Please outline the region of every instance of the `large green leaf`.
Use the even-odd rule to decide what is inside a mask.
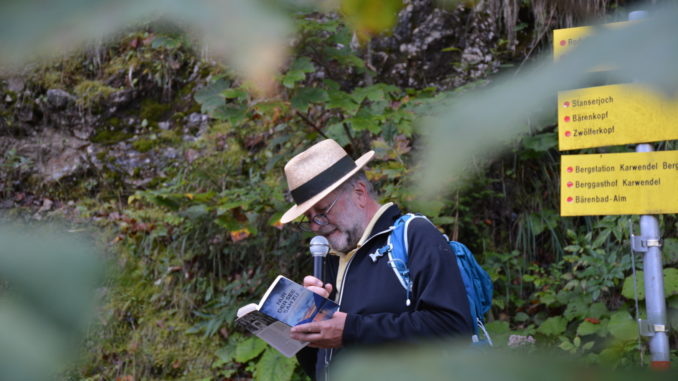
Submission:
[[[678,269],[672,268],[665,268],[663,271],[663,278],[665,297],[667,298],[678,294]],[[625,278],[622,291],[622,295],[628,299],[634,299],[633,279],[633,275],[630,275]],[[639,301],[645,299],[644,271],[636,271],[637,283],[637,293]]]
[[[608,314],[608,310],[605,304],[600,302],[591,305],[589,309],[588,315],[587,317],[598,319],[600,319]]]
[[[589,310],[587,298],[590,302],[590,298],[584,297],[579,297],[569,302],[563,315],[568,321],[570,321],[576,318],[585,318]]]
[[[664,283],[665,297],[667,298],[678,294],[678,269],[674,268],[667,268],[663,270],[664,278]]]
[[[222,95],[223,92],[230,88],[230,81],[223,79],[218,79],[218,80],[202,88],[195,93],[194,98],[201,106],[203,112],[211,113],[219,107],[224,105],[225,101]]]
[[[544,152],[549,150],[557,146],[557,136],[555,132],[549,132],[527,137],[523,139],[523,146],[528,149],[532,150],[536,152]]]
[[[331,90],[328,92],[329,98],[327,105],[328,108],[337,108],[342,110],[348,114],[353,115],[357,112],[359,108],[359,104],[355,101],[351,95],[344,92],[340,90]]]
[[[226,104],[216,108],[212,113],[211,116],[217,119],[222,120],[228,121],[233,124],[236,125],[243,121],[246,117],[248,112],[248,108],[244,105],[230,104]]]
[[[485,326],[490,336],[494,342],[498,347],[504,347],[507,345],[508,339],[512,332],[511,332],[509,324],[510,323],[506,321],[497,320],[490,322],[488,322]]]
[[[237,362],[244,363],[251,360],[261,354],[265,350],[267,346],[266,342],[262,340],[255,336],[252,336],[237,344],[235,351],[235,359]]]
[[[622,294],[625,298],[633,300],[635,298],[634,293],[634,288],[633,275],[629,275],[629,276],[625,278],[622,290]],[[637,298],[640,300],[644,300],[645,296],[644,283],[644,275],[643,271],[636,271],[636,284]]]
[[[613,313],[608,324],[608,330],[617,340],[627,341],[637,339],[638,335],[638,326],[636,322],[627,311],[618,311],[618,312]]]
[[[540,333],[549,336],[556,336],[562,334],[565,330],[567,326],[567,320],[561,316],[557,316],[553,317],[550,317],[541,324],[537,330]]]
[[[583,336],[593,334],[598,332],[603,327],[600,323],[596,324],[594,324],[589,321],[584,321],[578,326],[577,331],[577,335],[579,336]]]
[[[305,111],[310,103],[317,103],[326,102],[329,98],[327,93],[324,89],[318,88],[308,87],[298,88],[291,100],[292,107],[302,111]]]
[[[264,354],[257,364],[255,372],[255,380],[260,381],[289,381],[291,378],[296,366],[296,360],[293,358],[286,358],[276,350],[270,347]]]
[[[667,299],[667,321],[670,327],[678,327],[678,296],[674,296]]]
[[[379,85],[373,85],[371,86],[358,88],[353,91],[352,96],[356,102],[361,103],[366,98],[372,101],[385,100],[385,93],[383,88]]]
[[[306,78],[306,73],[309,73],[315,71],[315,68],[309,57],[299,57],[291,66],[287,73],[283,76],[282,81],[283,85],[288,88],[293,88],[297,82],[302,81]]]
[[[678,264],[678,238],[667,238],[663,240],[662,253],[662,258],[665,265],[673,265]]]

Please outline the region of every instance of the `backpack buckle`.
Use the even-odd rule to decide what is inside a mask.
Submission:
[[[374,253],[369,254],[369,256],[374,264],[375,262],[376,264],[377,259],[392,250],[392,244],[388,243],[388,244],[382,247],[377,249]]]

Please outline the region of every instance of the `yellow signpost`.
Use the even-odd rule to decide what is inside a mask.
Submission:
[[[554,60],[558,60],[562,55],[572,50],[587,37],[596,32],[596,27],[586,26],[583,27],[579,27],[562,29],[557,29],[553,31],[553,46]],[[629,25],[631,21],[627,21],[623,22],[620,22],[605,24],[601,27],[612,28],[623,27]]]
[[[661,254],[661,236],[658,220],[651,214],[678,213],[678,151],[654,151],[649,144],[639,144],[635,153],[563,155],[561,163],[561,216],[640,214],[640,236],[634,236],[631,228],[631,247],[634,252],[644,252],[643,265],[644,269],[647,319],[638,319],[639,334],[650,337],[651,366],[664,368],[670,365],[668,338],[666,331],[666,313]],[[638,84],[628,85],[613,85],[559,92],[558,101],[559,146],[561,150],[678,139],[678,100],[667,101]],[[554,60],[558,60],[596,30],[589,27],[554,30]],[[637,20],[647,17],[647,11],[637,11],[629,13],[629,20]],[[604,25],[610,27],[624,26],[629,22]],[[598,67],[591,70],[607,70]]]
[[[622,85],[612,85],[558,92],[558,120],[559,150],[565,150],[678,139],[678,100],[668,100],[661,95],[639,84],[626,84]]]
[[[561,165],[561,216],[600,215],[678,213],[678,151],[658,151],[656,152],[573,155],[563,155]]]

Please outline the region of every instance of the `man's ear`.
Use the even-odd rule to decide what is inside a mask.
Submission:
[[[353,191],[354,196],[355,196],[357,201],[357,205],[361,207],[361,208],[365,208],[368,202],[369,196],[366,185],[361,181],[357,181],[354,186]]]

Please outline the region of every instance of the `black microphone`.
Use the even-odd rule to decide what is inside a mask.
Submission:
[[[310,245],[310,250],[312,257],[313,255],[314,267],[313,276],[319,279],[324,283],[325,282],[324,275],[324,258],[328,253],[330,249],[329,243],[327,239],[323,236],[316,236],[311,239]]]

